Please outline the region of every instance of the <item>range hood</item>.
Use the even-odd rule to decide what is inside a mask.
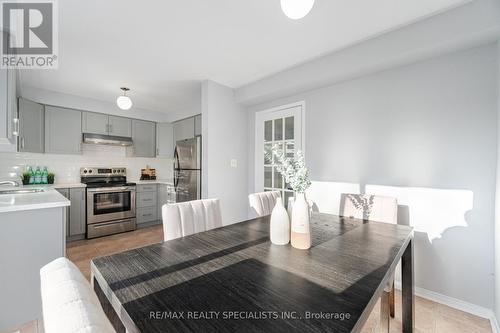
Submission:
[[[114,136],[106,135],[94,134],[88,133],[83,133],[83,143],[90,144],[108,145],[123,146],[129,146],[133,145],[133,140],[129,137]]]

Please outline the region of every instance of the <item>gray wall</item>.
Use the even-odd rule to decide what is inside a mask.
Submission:
[[[202,85],[202,152],[202,197],[207,198],[220,198],[223,223],[227,225],[246,219],[248,203],[247,195],[248,191],[247,186],[247,129],[246,125],[247,117],[245,110],[234,102],[234,93],[232,89],[212,81],[204,81]],[[237,161],[237,167],[231,167],[230,163],[233,158]]]
[[[248,107],[249,159],[249,191],[254,189],[254,112],[304,99],[306,104],[305,121],[306,131],[305,152],[312,179],[318,181],[345,182],[359,184],[360,190],[380,191],[400,196],[405,204],[401,208],[401,223],[409,223],[416,226],[416,282],[419,287],[491,309],[494,303],[494,211],[496,160],[497,102],[497,45],[488,45],[451,54],[342,83],[254,106]]]

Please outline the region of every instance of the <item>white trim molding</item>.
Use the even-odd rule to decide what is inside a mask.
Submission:
[[[493,333],[500,333],[500,328],[496,317],[492,309],[490,309],[474,304],[458,299],[431,291],[420,287],[415,287],[415,295],[432,301],[438,303],[472,314],[482,318],[489,319]],[[401,281],[395,281],[395,289],[401,290]]]

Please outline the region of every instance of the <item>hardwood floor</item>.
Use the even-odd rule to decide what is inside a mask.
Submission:
[[[139,229],[135,231],[98,238],[87,240],[83,240],[67,243],[66,256],[79,268],[86,278],[90,280],[90,260],[95,257],[103,256],[125,251],[131,249],[145,246],[163,241],[163,229],[162,225],[158,225],[149,228]]]
[[[90,280],[90,260],[94,257],[107,255],[163,241],[163,233],[162,226],[160,225],[125,233],[89,240],[84,240],[68,243],[67,248],[67,257],[75,263],[86,277]],[[416,297],[415,307],[416,327],[416,333],[481,333],[492,332],[489,320],[422,298]],[[366,333],[372,333],[379,332],[380,311],[380,304],[377,304],[361,332]],[[396,317],[390,321],[390,333],[401,332],[401,293],[396,290]],[[42,325],[37,321],[25,324],[21,327],[8,331],[10,333],[43,333]]]

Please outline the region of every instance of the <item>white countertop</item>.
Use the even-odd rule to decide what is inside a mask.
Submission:
[[[136,185],[154,184],[158,184],[173,185],[174,183],[173,179],[165,179],[161,180],[131,180],[129,181],[138,184]]]
[[[46,191],[37,193],[9,194],[0,194],[0,213],[6,212],[21,211],[39,209],[61,207],[70,206],[70,201],[67,199],[53,188],[46,186],[33,186],[26,187],[29,188],[42,188]],[[1,190],[20,189],[24,187],[3,187],[2,185]]]

